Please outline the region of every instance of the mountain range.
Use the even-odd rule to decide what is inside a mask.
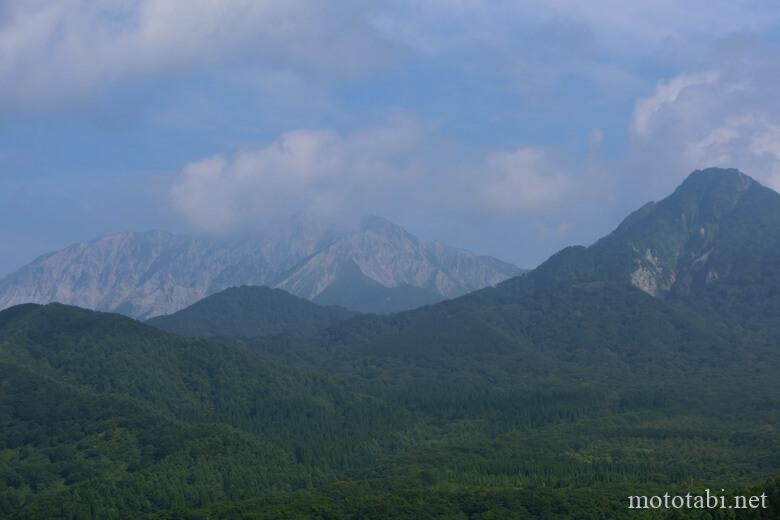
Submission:
[[[0,309],[23,303],[59,302],[97,310],[116,312],[143,319],[177,311],[209,295],[229,287],[245,285],[264,285],[283,289],[297,296],[331,305],[340,305],[364,312],[394,312],[458,296],[494,284],[523,272],[513,265],[434,242],[421,241],[395,224],[376,216],[365,217],[357,228],[332,225],[300,214],[263,231],[228,240],[218,240],[178,236],[159,231],[113,234],[44,255],[0,281]]]
[[[445,301],[389,315],[363,314],[317,305],[268,286],[226,289],[174,314],[141,323],[126,317],[57,304],[16,306],[0,312],[0,515],[10,518],[356,518],[552,518],[775,519],[780,509],[780,435],[780,195],[736,170],[712,169],[693,172],[672,194],[631,214],[613,232],[589,247],[567,247],[527,274]],[[771,508],[746,511],[656,510],[645,516],[626,507],[626,496],[697,493],[707,488],[734,494],[768,494]]]

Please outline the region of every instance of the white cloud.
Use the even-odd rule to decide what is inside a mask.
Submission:
[[[665,176],[675,183],[691,170],[711,166],[736,167],[776,190],[780,188],[780,100],[776,94],[776,85],[780,75],[780,68],[764,53],[748,46],[747,58],[736,60],[721,60],[721,69],[716,72],[682,74],[658,85],[654,96],[637,102],[634,110],[632,154],[638,171],[654,170],[653,176]],[[668,189],[668,185],[662,182],[661,187]]]
[[[657,87],[655,93],[652,97],[639,100],[635,105],[633,115],[632,128],[635,133],[641,136],[647,134],[652,121],[656,114],[666,106],[675,102],[684,90],[693,87],[714,84],[718,79],[718,74],[713,72],[691,75],[685,73],[665,82],[660,83]]]
[[[389,202],[401,200],[415,184],[421,182],[423,174],[411,158],[417,155],[416,149],[420,144],[420,131],[414,122],[400,119],[380,128],[345,135],[329,130],[299,130],[286,133],[265,147],[239,153],[232,157],[218,156],[203,159],[187,165],[177,176],[171,190],[173,207],[196,226],[206,230],[219,231],[239,227],[260,219],[301,210],[330,216],[351,212],[377,211]]]
[[[775,123],[770,123],[764,120],[762,125],[759,127],[759,131],[755,132],[750,138],[750,144],[749,148],[756,158],[765,160],[769,163],[766,168],[764,176],[765,182],[776,191],[780,192],[780,126]]]
[[[375,67],[384,60],[389,41],[425,54],[488,48],[511,61],[526,60],[539,70],[556,62],[592,75],[599,81],[617,82],[635,81],[631,73],[591,52],[596,46],[620,54],[631,54],[642,48],[656,48],[666,41],[700,36],[716,37],[740,31],[755,31],[770,27],[780,19],[780,12],[769,3],[765,7],[753,1],[716,0],[627,2],[620,0],[603,0],[596,6],[576,0],[497,1],[488,3],[475,0],[387,0],[371,3],[348,0],[340,2],[318,2],[314,0],[33,0],[3,3],[0,24],[0,90],[5,98],[36,100],[85,95],[108,84],[189,68],[250,57],[256,66],[274,69],[303,66],[332,73]]]
[[[560,169],[542,149],[531,147],[525,147],[506,153],[494,153],[485,158],[486,178],[480,190],[480,202],[488,211],[506,214],[525,213],[534,212],[550,206],[556,206],[567,193],[569,181]]]
[[[311,0],[60,0],[56,1],[32,0],[28,2],[9,2],[3,6],[0,28],[0,92],[17,100],[38,100],[83,95],[116,81],[126,80],[234,59],[250,54],[261,65],[298,64],[338,71],[371,63],[376,57],[360,23],[345,26],[342,22],[345,11],[358,14],[361,9],[344,5],[330,6]]]
[[[255,222],[299,211],[330,217],[347,217],[370,212],[399,216],[404,210],[438,212],[475,212],[487,215],[539,214],[552,212],[571,192],[572,179],[546,150],[535,147],[521,147],[508,152],[490,152],[481,157],[463,160],[448,155],[443,147],[431,154],[437,139],[411,119],[398,118],[380,127],[346,134],[328,130],[297,130],[283,134],[267,145],[254,150],[245,150],[232,156],[220,155],[205,158],[186,165],[176,176],[170,189],[170,199],[174,210],[200,229],[217,232],[250,226]]]

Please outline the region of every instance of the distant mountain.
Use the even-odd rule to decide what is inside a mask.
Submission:
[[[144,318],[173,313],[209,295],[233,286],[252,285],[278,287],[303,298],[323,301],[360,310],[399,310],[441,299],[455,297],[499,282],[522,272],[519,268],[492,258],[479,256],[435,242],[422,241],[395,225],[379,217],[367,217],[357,228],[342,228],[298,215],[263,232],[230,240],[218,241],[179,236],[159,231],[113,234],[42,256],[0,281],[0,309],[17,304],[59,302],[99,310],[119,312],[133,317]],[[366,301],[365,278],[376,282],[371,301]],[[343,277],[344,271],[356,267],[364,277]],[[348,278],[359,284],[353,288],[348,287]],[[338,279],[338,287],[323,294]],[[385,291],[381,288],[403,288],[399,291]]]
[[[209,338],[246,338],[282,334],[297,336],[311,335],[356,314],[341,307],[316,305],[307,300],[296,297],[282,290],[265,287],[243,286],[227,289],[207,297],[173,314],[150,319],[147,323],[164,330],[185,336]]]
[[[521,274],[523,270],[490,257],[478,256],[466,251],[450,247],[438,242],[421,241],[400,227],[380,217],[370,216],[363,219],[358,229],[345,232],[326,246],[304,260],[275,285],[294,294],[311,299],[315,298],[334,282],[336,278],[355,267],[366,277],[388,288],[407,286],[422,288],[443,298],[452,298],[480,288],[493,285],[507,278]],[[339,301],[330,300],[330,304],[344,304]]]
[[[360,309],[365,312],[382,314],[420,307],[424,305],[435,303],[444,299],[442,295],[433,290],[406,284],[394,287],[387,287],[365,275],[355,262],[350,261],[340,268],[330,285],[314,298],[314,302],[323,305],[342,305],[351,309]]]

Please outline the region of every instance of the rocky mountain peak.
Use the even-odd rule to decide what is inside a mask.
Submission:
[[[668,197],[658,203],[643,208],[621,225],[611,239],[629,246],[633,254],[633,268],[630,273],[630,279],[633,284],[653,296],[662,296],[673,291],[689,292],[694,285],[707,284],[719,279],[722,274],[722,267],[716,268],[722,249],[727,246],[737,221],[752,211],[751,206],[758,193],[771,191],[736,169],[709,168],[695,171]]]
[[[360,231],[372,233],[388,238],[406,240],[414,242],[418,241],[416,237],[398,225],[382,217],[374,215],[367,215],[362,218],[360,224]]]
[[[264,230],[231,239],[215,240],[174,235],[160,231],[110,234],[92,241],[76,244],[41,257],[0,281],[0,309],[23,303],[46,303],[54,301],[100,310],[118,312],[141,318],[173,313],[207,296],[231,287],[246,285],[264,285],[283,289],[299,297],[314,299],[336,281],[345,266],[352,262],[369,279],[378,284],[371,293],[383,298],[382,288],[413,287],[425,289],[427,300],[452,297],[496,283],[523,271],[493,258],[481,257],[453,248],[420,241],[402,228],[380,217],[370,216],[354,227],[332,224],[303,215],[297,215],[287,220],[269,225]],[[398,310],[421,300],[407,297],[393,296]],[[339,295],[348,295],[348,288],[341,277]],[[361,279],[356,290],[371,286]]]
[[[569,248],[562,251],[536,269],[529,280],[537,284],[557,283],[574,280],[606,280],[628,282],[654,297],[663,298],[677,294],[684,295],[697,293],[716,283],[757,283],[762,273],[780,257],[780,195],[735,169],[710,168],[692,172],[673,193],[659,202],[648,203],[627,217],[613,232],[587,248]]]

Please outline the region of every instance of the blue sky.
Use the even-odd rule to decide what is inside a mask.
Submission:
[[[777,190],[780,186],[780,7],[775,2],[710,0],[633,2],[612,0],[527,2],[454,0],[396,1],[225,0],[219,1],[77,0],[0,2],[0,275],[10,272],[42,253],[113,231],[159,228],[184,233],[230,234],[301,209],[326,218],[351,219],[366,212],[383,215],[425,238],[433,238],[531,267],[567,244],[589,243],[608,232],[633,208],[669,193],[692,169],[713,165],[737,167]]]

